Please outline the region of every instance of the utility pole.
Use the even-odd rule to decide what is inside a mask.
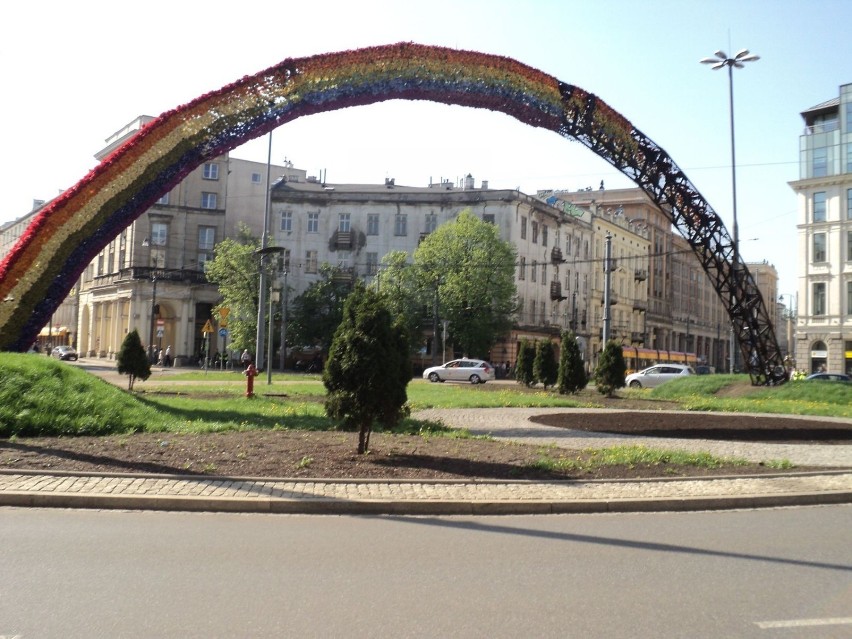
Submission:
[[[610,232],[607,232],[605,238],[605,250],[604,271],[605,277],[604,284],[605,288],[604,293],[603,328],[602,350],[606,345],[610,339],[611,329],[610,309],[611,293],[611,276],[612,270],[611,262],[612,236]]]

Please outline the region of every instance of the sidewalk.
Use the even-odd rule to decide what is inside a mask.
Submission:
[[[103,475],[0,471],[0,506],[233,512],[309,514],[482,515],[676,511],[852,503],[852,470],[812,473],[678,480],[667,479],[627,481],[530,482],[482,481],[408,481],[362,480],[358,481],[230,478],[148,475]]]

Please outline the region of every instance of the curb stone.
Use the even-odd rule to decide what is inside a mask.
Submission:
[[[376,480],[346,481],[117,474],[49,473],[0,470],[0,506],[243,513],[356,515],[497,515],[688,511],[852,503],[852,470],[809,473],[647,480],[541,482],[509,481],[398,481]]]

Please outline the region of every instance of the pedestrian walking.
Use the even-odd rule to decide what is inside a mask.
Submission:
[[[166,350],[165,353],[164,359],[164,363],[166,367],[171,367],[172,363],[171,346],[169,345]]]
[[[245,349],[241,355],[240,360],[244,369],[251,363],[252,359],[247,349]]]

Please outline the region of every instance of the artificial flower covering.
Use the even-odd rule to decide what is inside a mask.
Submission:
[[[288,60],[233,83],[159,116],[72,187],[41,210],[0,266],[0,350],[25,351],[92,259],[122,230],[199,165],[301,116],[394,99],[422,100],[501,111],[531,126],[542,127],[583,143],[636,181],[650,155],[657,162],[662,156],[669,162],[673,174],[681,175],[662,150],[651,143],[622,116],[595,96],[514,60],[489,54],[408,43],[389,45]],[[656,179],[655,201],[696,199],[685,180]],[[713,212],[702,201],[701,215]]]

